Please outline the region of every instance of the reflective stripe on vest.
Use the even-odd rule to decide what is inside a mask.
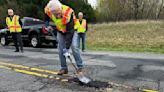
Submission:
[[[74,24],[74,28],[76,31],[78,27],[78,23],[76,22],[78,22],[74,13],[73,14]]]
[[[53,15],[52,16],[52,20],[53,20],[55,24],[57,29],[59,30],[57,31],[60,31],[64,33],[66,32],[66,25],[63,25],[63,21],[62,18],[58,19]]]
[[[78,27],[77,32],[80,33],[85,33],[86,29],[86,21],[87,20],[83,19],[81,25],[79,20],[77,20],[77,21],[78,25],[77,23]]]
[[[22,29],[19,23],[19,16],[15,15],[14,14],[12,21],[9,16],[8,18],[7,16],[6,21],[6,23],[8,27],[8,28],[12,34],[13,31],[14,32],[22,32]]]
[[[73,11],[70,7],[63,5],[62,4],[62,8],[63,18],[58,18],[58,20],[54,14],[51,14],[51,17],[56,26],[56,28],[59,30],[57,31],[62,31],[60,32],[65,33],[66,31],[66,24],[70,21],[71,15]]]
[[[72,12],[70,12],[71,11],[71,8],[67,7],[67,9],[64,11],[64,16],[63,16],[63,24],[66,25],[68,22],[67,21],[68,21],[68,18],[70,18],[71,17],[71,14],[70,13],[72,13]],[[69,19],[70,20],[70,19]]]
[[[46,6],[44,10],[47,15],[51,18],[51,15],[50,8]]]
[[[63,18],[58,18],[58,20],[54,14],[50,12],[50,10],[46,5],[45,9],[45,13],[52,19],[55,24],[57,29],[59,30],[57,31],[60,31],[64,33],[66,32],[66,25],[69,21],[70,23],[71,14],[73,14],[74,24],[76,24],[76,16],[74,15],[74,11],[69,7],[65,5],[62,5],[62,8]],[[75,26],[74,27],[75,29]]]

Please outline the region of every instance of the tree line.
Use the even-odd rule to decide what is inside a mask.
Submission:
[[[7,10],[8,8],[12,8],[14,10],[15,14],[20,15],[22,17],[29,16],[27,17],[32,17],[44,20],[44,9],[45,5],[50,1],[48,0],[0,0],[0,26],[5,25],[5,18],[7,15]],[[88,18],[88,21],[93,22],[91,21],[95,21],[95,17],[94,13],[95,14],[94,10],[91,6],[91,5],[85,2],[83,1],[85,0],[60,0],[62,3],[68,5],[75,10],[76,17],[78,14],[78,12],[84,12],[84,15],[87,20]]]
[[[96,14],[98,22],[99,21],[117,21],[132,20],[149,19],[164,19],[164,0],[98,0],[98,6],[96,11],[98,12]]]
[[[97,0],[98,4],[97,8],[95,9],[92,8],[91,5],[86,2],[86,0],[60,0],[62,3],[68,5],[74,9],[77,17],[78,12],[84,12],[84,15],[88,22],[102,22],[119,21],[134,20],[149,19],[153,19],[157,20],[160,19],[164,19],[164,0]],[[0,26],[4,25],[5,18],[7,15],[7,9],[10,8],[14,9],[15,13],[21,16],[22,17],[26,16],[41,19],[43,20],[44,18],[44,8],[46,4],[47,4],[49,0],[0,0]]]

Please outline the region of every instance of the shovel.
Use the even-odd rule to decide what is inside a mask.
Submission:
[[[87,84],[91,82],[92,80],[89,78],[83,75],[85,74],[81,73],[76,75],[78,79],[81,83],[86,85]],[[77,73],[78,73],[78,69],[77,68],[73,62],[70,56],[68,56],[68,58],[70,61],[73,67],[75,68],[76,72]],[[52,35],[54,38],[55,36],[51,30],[49,26],[48,29],[51,31],[49,31]]]
[[[91,79],[87,77],[82,73],[78,74],[78,70],[74,63],[73,62],[70,56],[68,56],[68,58],[70,61],[73,67],[75,68],[77,75],[76,75],[79,81],[83,84],[87,84],[92,81]]]

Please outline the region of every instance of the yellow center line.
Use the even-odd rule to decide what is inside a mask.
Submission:
[[[49,76],[50,75],[42,74],[38,73],[25,70],[15,69],[13,70],[20,73],[24,73],[30,75],[35,75],[36,76],[48,78]]]
[[[63,80],[62,78],[50,75],[46,74],[43,74],[39,73],[26,70],[19,69],[15,68],[11,68],[7,66],[0,66],[0,68],[5,69],[12,70],[16,72],[25,74],[30,75],[41,77],[46,78],[58,80],[62,80],[61,81]],[[63,79],[65,80],[67,81],[63,81],[65,82],[69,81],[68,80],[69,79]]]
[[[109,81],[108,83],[116,87],[120,87],[130,89],[134,89],[135,87],[127,85],[116,83]],[[148,89],[138,88],[139,91],[146,92],[159,92],[156,90],[152,90]]]
[[[152,90],[144,89],[141,91],[146,92],[157,92],[159,91]]]
[[[23,68],[29,68],[29,67],[21,65],[15,64],[10,63],[0,62],[1,65],[6,65],[18,67]]]
[[[38,72],[53,74],[56,75],[59,73],[54,71],[42,69],[38,68],[30,67],[22,65],[9,63],[1,62],[0,61],[0,66],[1,64],[0,68],[9,69],[10,70],[14,70],[16,72],[22,73],[30,75],[32,75],[40,77],[48,78],[53,79],[60,80],[61,78],[53,76],[46,74],[37,73],[38,70]],[[110,84],[114,86],[126,88],[131,89],[135,88],[134,87],[122,84],[115,83],[110,81],[111,82],[107,82]],[[159,92],[155,90],[144,89],[139,89],[140,91],[145,92]],[[28,70],[19,69],[17,68],[23,68]],[[36,71],[36,72],[33,72],[29,70],[33,70]],[[14,68],[9,68],[11,67],[16,67]]]
[[[11,70],[11,68],[4,66],[0,66],[0,68]]]
[[[26,66],[22,65],[14,64],[10,63],[0,62],[0,65],[11,66],[11,67],[22,68],[30,70],[34,70],[35,71],[47,73],[57,75],[59,73],[54,71],[44,69],[36,68]]]

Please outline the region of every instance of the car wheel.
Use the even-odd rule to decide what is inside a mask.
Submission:
[[[52,43],[54,48],[57,48],[58,47],[58,43],[55,41],[53,42]]]
[[[25,42],[24,40],[23,45],[25,46],[29,46],[29,41],[27,41]]]
[[[1,42],[1,45],[6,46],[4,45],[8,45],[8,44],[7,40],[5,36],[1,36],[0,42],[1,40],[0,44]]]
[[[35,47],[39,47],[40,43],[37,35],[33,35],[32,37],[31,35],[31,42],[30,40],[32,47],[37,48]]]

